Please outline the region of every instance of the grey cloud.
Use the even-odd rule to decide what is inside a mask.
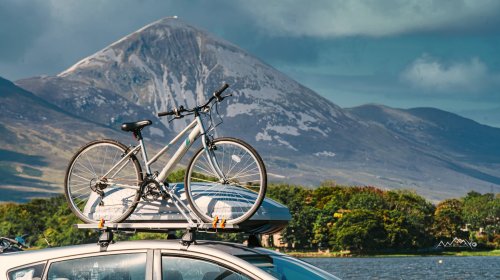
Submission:
[[[497,88],[500,84],[500,74],[490,72],[486,64],[478,58],[472,58],[468,61],[464,61],[454,62],[447,65],[437,59],[425,54],[423,54],[404,70],[401,76],[401,80],[418,89],[422,89],[424,93],[449,93],[453,94],[457,93],[482,94],[489,93],[492,88]]]
[[[0,1],[0,62],[5,63],[16,61],[21,59],[25,53],[38,38],[44,34],[47,25],[50,18],[50,11],[47,5],[42,1],[7,0]]]
[[[167,16],[177,15],[185,21],[236,43],[243,42],[252,42],[253,34],[259,32],[255,29],[254,20],[241,10],[236,2],[224,0],[204,1],[138,0],[88,0],[84,1],[68,0],[36,0],[32,1],[16,0],[2,0],[0,4],[0,63],[0,75],[15,79],[42,74],[55,74],[64,70],[84,57],[88,56],[147,24]]]
[[[299,36],[330,37],[362,35],[367,36],[386,36],[426,31],[441,31],[491,29],[492,24],[499,23],[500,11],[500,2],[493,0],[473,0],[451,1],[417,0],[381,0],[377,1],[361,0],[344,1],[340,0],[319,0],[315,1],[303,0],[286,0],[278,2],[263,1],[249,1],[243,2],[246,10],[254,16],[260,18],[260,27],[278,36]]]

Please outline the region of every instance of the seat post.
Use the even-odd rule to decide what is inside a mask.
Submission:
[[[148,159],[146,149],[142,135],[141,130],[142,129],[136,129],[138,130],[133,131],[135,137],[139,142],[139,146],[140,144],[143,159],[145,168],[146,168],[147,175],[152,175],[150,167],[148,163]]]
[[[133,133],[134,137],[139,141],[142,141],[143,139],[141,131],[141,129],[136,129],[138,130],[134,130]]]

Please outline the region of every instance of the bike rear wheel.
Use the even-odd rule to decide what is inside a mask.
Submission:
[[[215,219],[224,220],[231,224],[238,224],[250,218],[260,206],[264,198],[267,187],[267,176],[264,164],[258,153],[248,144],[239,139],[231,138],[218,138],[213,141],[211,146],[207,151],[203,148],[197,151],[188,165],[185,177],[185,193],[192,210],[205,222],[211,222]],[[214,170],[210,164],[209,155],[214,159],[215,164],[220,171]]]
[[[135,156],[131,155],[112,170],[111,169],[128,153],[128,147],[114,140],[97,140],[89,143],[82,147],[72,158],[66,172],[65,181],[65,196],[73,213],[86,223],[96,223],[103,219],[108,222],[120,222],[126,219],[134,210],[140,198],[140,185],[143,179],[140,164]],[[104,176],[110,170],[108,175]]]

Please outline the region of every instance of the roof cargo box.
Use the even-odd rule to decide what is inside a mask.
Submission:
[[[261,206],[251,218],[233,227],[218,228],[217,231],[241,231],[254,234],[267,234],[279,231],[287,225],[291,218],[289,210],[287,207],[269,198],[265,198]],[[135,210],[122,224],[133,224],[135,228],[139,228],[142,222],[146,228],[148,225],[160,223],[166,227],[170,224],[175,225],[187,224],[185,217],[179,211],[171,199],[163,200],[146,201],[141,199]],[[172,184],[175,194],[185,205],[189,205],[185,195],[184,186],[181,182],[176,184]],[[99,211],[97,207],[97,196],[95,195],[90,197],[87,205],[84,210],[87,214]],[[252,192],[242,188],[238,189],[239,194],[234,193],[233,200],[224,201],[225,204],[234,205],[238,203],[237,198],[243,194],[240,192],[246,192],[242,195],[256,195]],[[210,208],[210,199],[205,197],[204,202]],[[194,212],[191,215],[195,221]],[[102,216],[103,212],[99,212],[99,216]],[[231,194],[231,189],[227,191]],[[209,192],[206,196],[210,196]]]

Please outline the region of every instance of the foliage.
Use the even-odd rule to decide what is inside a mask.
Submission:
[[[455,237],[463,238],[467,238],[466,233],[462,229],[464,222],[462,217],[463,205],[462,201],[455,199],[448,199],[439,203],[437,206],[435,213],[435,222],[433,228],[434,234],[436,238],[445,238],[452,239]]]
[[[330,231],[333,238],[330,240],[330,244],[333,248],[346,249],[358,252],[365,251],[372,251],[380,249],[385,246],[387,232],[385,231],[383,218],[380,212],[376,212],[365,209],[355,209],[347,215],[334,224]]]
[[[372,187],[350,187],[338,186],[331,180],[314,189],[285,184],[269,185],[267,196],[289,207],[292,219],[282,233],[282,239],[290,248],[310,250],[315,249],[349,250],[357,252],[375,252],[423,249],[435,246],[439,240],[457,238],[467,238],[479,242],[480,246],[500,247],[500,195],[486,194],[471,192],[462,198],[445,200],[435,206],[414,192],[406,191],[387,191]],[[31,246],[39,247],[56,246],[94,242],[97,240],[97,232],[76,229],[73,225],[80,222],[70,211],[63,195],[47,199],[34,199],[24,204],[0,204],[0,236],[14,237],[30,233],[27,239]],[[200,234],[199,238],[241,242],[247,238],[245,234],[229,233],[225,234]],[[174,237],[156,233],[141,233],[133,235],[117,235],[118,240],[133,239],[164,239]],[[178,170],[168,177],[170,181],[183,181],[184,170]],[[178,238],[183,233],[176,233]]]
[[[315,189],[311,189],[283,184],[271,186],[268,190],[268,196],[288,206],[292,215],[292,220],[282,233],[282,239],[292,248],[305,250],[317,248],[339,250],[352,250],[361,252],[372,251],[415,250],[434,247],[439,240],[471,237],[477,232],[466,232],[462,230],[466,222],[473,222],[475,227],[484,229],[488,236],[473,239],[494,244],[499,243],[500,196],[494,197],[490,194],[483,195],[476,193],[471,193],[464,198],[444,201],[435,206],[414,192],[402,190],[386,191],[372,187],[341,187],[332,182],[327,182]]]
[[[78,230],[73,225],[79,222],[78,218],[70,211],[66,203],[64,196],[60,195],[49,199],[34,199],[25,204],[16,204],[12,203],[4,204],[0,204],[0,236],[4,236],[13,237],[28,234],[27,240],[31,246],[39,247],[58,246],[72,244],[78,244],[92,242],[96,240],[97,234],[93,232]]]
[[[169,174],[168,178],[167,176],[167,181],[170,182],[182,182],[183,184],[185,175],[186,170],[184,169],[178,169]]]

